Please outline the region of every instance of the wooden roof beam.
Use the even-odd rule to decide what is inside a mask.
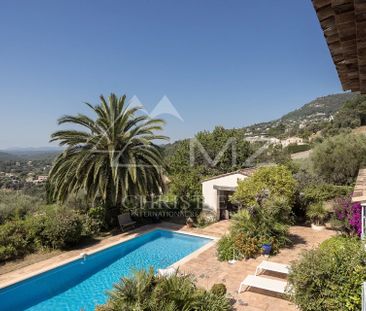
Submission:
[[[356,38],[357,44],[358,70],[359,78],[359,83],[360,87],[359,89],[361,93],[366,93],[366,1],[356,0],[354,1],[355,10],[356,28],[357,40]]]
[[[312,0],[315,9],[331,54],[344,90],[360,91],[366,94],[366,0]]]

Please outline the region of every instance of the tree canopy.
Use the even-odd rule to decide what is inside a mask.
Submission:
[[[311,160],[314,171],[326,182],[338,184],[349,184],[353,182],[358,173],[359,168],[364,164],[366,159],[365,155],[366,149],[366,137],[354,134],[343,134],[326,139],[323,143],[316,146],[311,156]]]
[[[200,132],[192,139],[183,140],[167,147],[167,159],[170,176],[172,181],[170,185],[172,192],[177,195],[192,196],[199,195],[201,191],[200,183],[203,178],[229,172],[244,167],[247,159],[253,152],[251,146],[244,138],[244,131],[236,129],[226,129],[218,125],[212,132],[206,131]]]
[[[335,115],[333,125],[334,127],[343,128],[347,127],[351,128],[355,128],[362,125],[366,125],[366,96],[360,96],[348,101],[347,101]]]
[[[83,129],[60,130],[52,134],[51,141],[58,141],[62,146],[66,146],[66,150],[57,157],[50,173],[50,180],[52,199],[64,202],[71,193],[84,192],[89,200],[102,202],[106,208],[112,208],[121,204],[126,197],[133,195],[147,195],[160,192],[163,186],[163,160],[160,148],[153,142],[167,138],[155,133],[161,130],[164,123],[161,119],[153,119],[146,115],[141,113],[140,107],[127,107],[126,102],[126,95],[119,98],[114,94],[110,94],[107,101],[102,95],[100,99],[100,104],[95,106],[87,103],[87,105],[97,117],[93,119],[83,113],[75,116],[64,116],[59,119],[59,124],[70,124],[79,126]]]
[[[296,186],[296,182],[292,175],[291,171],[286,167],[282,165],[276,166],[269,166],[258,168],[251,177],[250,177],[238,182],[238,186],[235,192],[231,198],[232,201],[238,203],[244,207],[250,207],[256,205],[262,195],[273,198],[277,197],[281,197],[291,201],[294,197]]]

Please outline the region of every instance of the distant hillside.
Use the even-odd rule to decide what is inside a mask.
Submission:
[[[28,152],[20,153],[16,154],[24,160],[30,161],[41,160],[51,160],[51,161],[57,157],[61,152],[61,151],[56,152],[54,151],[41,151],[37,152],[32,152],[26,153]]]
[[[0,157],[0,161],[17,160],[29,161],[32,160],[53,160],[57,155],[61,153],[63,149],[56,147],[43,147],[39,148],[11,148],[3,150],[0,150]],[[1,158],[1,154],[5,155]]]
[[[0,151],[0,161],[15,161],[20,160],[20,157],[16,156],[16,155]]]
[[[303,137],[307,137],[313,133],[315,133],[324,128],[324,125],[329,124],[333,117],[347,101],[352,100],[360,95],[353,93],[341,93],[320,97],[304,105],[300,108],[290,112],[278,119],[271,121],[250,125],[237,130],[246,135],[244,136],[252,136],[263,135],[281,138],[297,135]],[[53,160],[57,155],[61,153],[63,149],[59,147],[45,147],[41,148],[16,148],[0,150],[0,161],[18,160]],[[164,155],[168,157],[174,153],[177,147],[183,140],[179,140],[169,144],[161,145],[164,151]]]
[[[343,93],[341,94],[337,94],[320,97],[306,104],[300,108],[288,113],[281,118],[281,120],[295,120],[302,119],[310,117],[315,117],[320,114],[328,117],[332,115],[339,110],[339,109],[345,102],[354,98],[359,95],[352,93]]]
[[[267,136],[271,137],[284,138],[292,136],[298,136],[306,138],[328,126],[333,118],[345,103],[358,97],[360,95],[353,93],[342,93],[319,97],[297,109],[286,114],[278,119],[271,121],[259,123],[237,129],[247,137],[254,136]],[[179,140],[169,144],[162,145],[164,151],[164,155],[168,157],[175,153],[176,149],[184,140]]]
[[[355,98],[360,95],[353,93],[340,93],[342,94],[337,94],[320,97],[304,105],[300,108],[290,112],[276,120],[255,124],[244,128],[247,136],[265,135],[277,137],[282,137],[297,135],[302,135],[307,129],[307,132],[316,132],[321,129],[324,123],[331,121],[333,117],[337,112],[346,102]]]

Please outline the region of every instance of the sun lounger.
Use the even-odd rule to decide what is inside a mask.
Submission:
[[[249,287],[253,287],[269,291],[284,294],[287,286],[287,282],[279,280],[271,279],[263,277],[251,275],[248,275],[241,283],[239,287],[238,293],[240,293],[244,286],[244,290],[248,289]]]
[[[136,223],[136,222],[132,220],[130,214],[128,213],[123,213],[125,214],[118,215],[118,221],[122,232],[123,231],[129,227],[134,227]]]
[[[261,264],[258,265],[256,269],[255,275],[257,275],[261,273],[261,272],[265,270],[267,271],[271,271],[288,275],[289,273],[289,266],[284,264],[277,263],[268,261],[262,261]]]

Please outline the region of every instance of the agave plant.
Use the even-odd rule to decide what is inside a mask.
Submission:
[[[166,137],[155,133],[163,128],[164,120],[154,119],[141,112],[141,107],[129,107],[126,103],[126,95],[119,98],[114,94],[110,94],[108,101],[100,95],[100,104],[95,106],[85,103],[97,117],[93,118],[83,114],[72,116],[68,115],[61,117],[58,121],[59,125],[66,124],[72,124],[83,128],[57,131],[51,135],[51,141],[57,141],[62,146],[66,146],[65,151],[57,157],[49,175],[51,199],[63,202],[72,194],[83,192],[91,202],[101,201],[107,210],[118,207],[128,196],[145,196],[158,193],[163,189],[163,159],[160,148],[155,142],[160,139],[168,139]]]

